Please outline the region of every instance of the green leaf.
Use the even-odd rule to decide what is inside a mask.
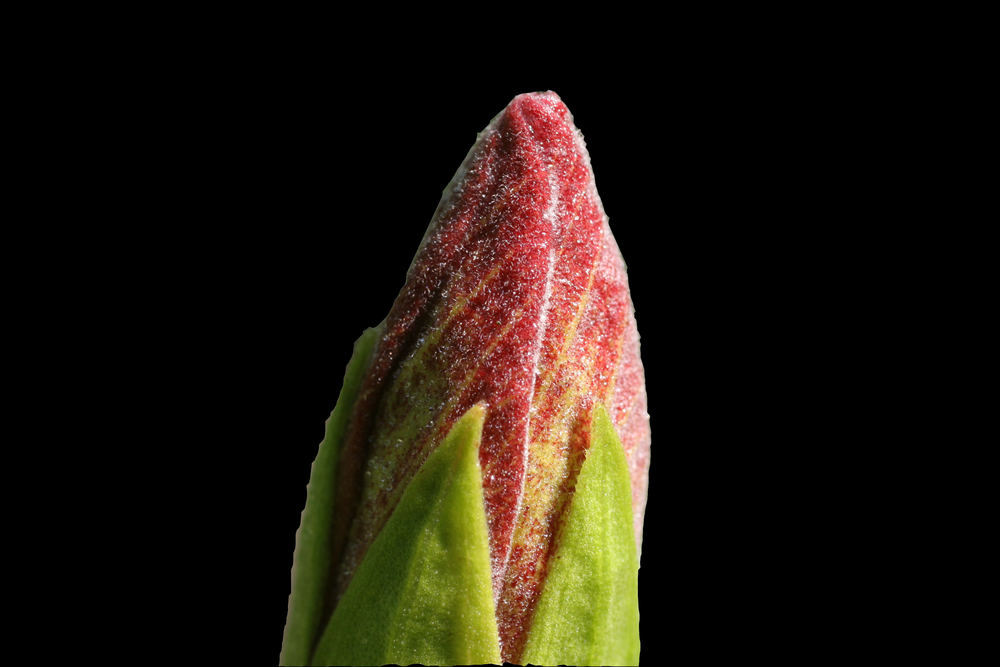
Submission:
[[[532,624],[522,658],[522,662],[542,665],[637,665],[639,660],[638,563],[632,520],[630,477],[623,448],[603,406],[597,405],[592,422],[592,444],[579,474],[566,521],[557,539],[557,547]]]
[[[492,592],[488,537],[478,453],[486,407],[476,404],[455,425],[440,446],[433,451],[405,491],[399,503],[360,564],[333,615],[314,656],[313,664],[367,665],[424,663],[439,665],[500,663],[499,645]]]
[[[326,424],[326,432],[311,470],[311,475],[307,490],[307,498],[297,534],[292,573],[292,586],[280,660],[280,665],[303,665],[308,663],[310,654],[322,628],[326,592],[329,588],[329,579],[332,574],[330,532],[334,510],[335,485],[342,441],[364,374],[370,363],[374,346],[378,336],[378,329],[367,329],[355,343],[353,355],[347,367],[343,386],[336,405]]]

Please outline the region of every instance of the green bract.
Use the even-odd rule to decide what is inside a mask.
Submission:
[[[492,589],[488,535],[479,462],[480,439],[488,405],[475,405],[461,418],[425,462],[362,561],[330,618],[324,605],[335,563],[331,563],[329,539],[338,459],[345,426],[357,395],[360,378],[369,364],[377,332],[369,329],[356,343],[343,388],[315,462],[297,540],[290,602],[281,658],[281,665],[472,664],[501,663]],[[556,549],[528,635],[523,662],[537,664],[638,664],[639,651],[637,584],[638,563],[632,525],[630,479],[623,449],[602,404],[594,410],[592,444],[579,475],[566,519],[556,539]]]
[[[544,665],[637,665],[639,660],[638,564],[631,518],[631,486],[623,449],[603,406],[598,405],[594,412],[592,444],[579,475],[566,522],[556,539],[557,547],[531,627],[523,658],[524,663]]]
[[[325,665],[415,663],[438,665],[500,663],[490,575],[489,545],[478,454],[485,409],[475,405],[456,423],[443,443],[433,452],[405,492],[402,499],[366,555],[334,613],[313,658],[313,663]]]

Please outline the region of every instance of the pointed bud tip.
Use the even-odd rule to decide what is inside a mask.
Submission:
[[[545,103],[549,104],[556,103],[562,104],[560,96],[552,90],[541,91],[522,93],[517,95],[513,98],[508,106],[513,105],[518,105],[530,103]]]
[[[572,115],[567,107],[555,91],[542,91],[518,94],[513,98],[499,115],[497,120],[501,121],[519,118],[524,120],[534,133],[544,129],[544,123],[553,121],[572,124]]]

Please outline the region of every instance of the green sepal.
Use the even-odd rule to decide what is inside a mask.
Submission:
[[[420,663],[438,665],[501,663],[492,592],[488,534],[478,453],[486,408],[476,404],[455,424],[442,443],[433,451],[404,492],[402,498],[363,559],[332,616],[313,657],[313,665],[367,665]]]
[[[631,483],[625,455],[612,423],[602,405],[597,405],[592,422],[592,443],[580,472],[566,520],[557,538],[557,546],[531,626],[522,659],[525,664],[548,665],[638,665],[639,657],[638,562],[632,522]]]
[[[332,574],[331,561],[330,527],[333,522],[335,485],[343,437],[366,370],[369,366],[379,329],[367,329],[355,343],[353,355],[347,366],[343,385],[335,407],[326,423],[326,432],[311,470],[310,480],[307,487],[307,497],[297,533],[292,572],[292,585],[280,659],[280,665],[308,665],[310,655],[322,629],[326,593],[329,588]]]

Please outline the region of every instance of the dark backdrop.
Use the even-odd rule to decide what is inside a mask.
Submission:
[[[609,69],[574,78],[545,68],[517,69],[471,78],[442,66],[436,70],[408,68],[404,61],[378,68],[291,47],[235,63],[217,57],[181,86],[185,94],[157,99],[164,122],[150,129],[169,163],[153,223],[158,246],[137,250],[136,260],[167,257],[161,278],[148,295],[159,340],[152,352],[168,389],[170,414],[194,415],[172,434],[171,457],[184,473],[171,481],[168,501],[193,511],[177,517],[164,544],[180,577],[193,582],[185,619],[190,640],[212,646],[210,653],[267,663],[276,661],[282,639],[294,542],[309,473],[356,337],[386,315],[443,190],[481,129],[519,92],[552,89],[562,97],[585,136],[605,209],[628,268],[645,366],[653,442],[640,581],[643,663],[668,655],[677,642],[689,648],[738,627],[754,608],[759,581],[746,569],[760,532],[748,540],[741,501],[719,495],[740,479],[751,454],[733,435],[736,422],[754,417],[731,409],[758,388],[743,369],[761,360],[748,352],[763,307],[732,266],[744,267],[749,226],[734,202],[754,210],[754,190],[731,174],[752,162],[730,115],[697,95],[703,88],[679,75]]]
[[[241,654],[271,658],[279,652],[286,608],[293,547],[310,468],[356,337],[385,316],[405,278],[405,272],[444,189],[480,130],[518,92],[553,89],[565,100],[586,138],[602,199],[626,262],[641,336],[653,433],[651,477],[640,585],[643,637],[656,636],[656,613],[668,597],[665,565],[670,547],[671,515],[667,498],[669,345],[671,297],[678,287],[668,272],[670,250],[666,245],[669,139],[659,118],[666,110],[658,86],[624,87],[612,81],[575,84],[542,75],[469,83],[449,80],[446,72],[415,85],[392,78],[318,77],[292,72],[263,72],[259,81],[238,86],[239,104],[228,103],[211,123],[218,133],[191,177],[194,186],[210,191],[213,210],[199,211],[190,222],[199,274],[207,279],[191,324],[209,368],[207,383],[219,382],[216,396],[222,432],[203,444],[214,462],[223,450],[233,461],[220,480],[228,510],[238,517],[221,528],[230,536],[222,542],[231,569],[221,575],[238,590],[233,611],[242,622],[227,625]]]

